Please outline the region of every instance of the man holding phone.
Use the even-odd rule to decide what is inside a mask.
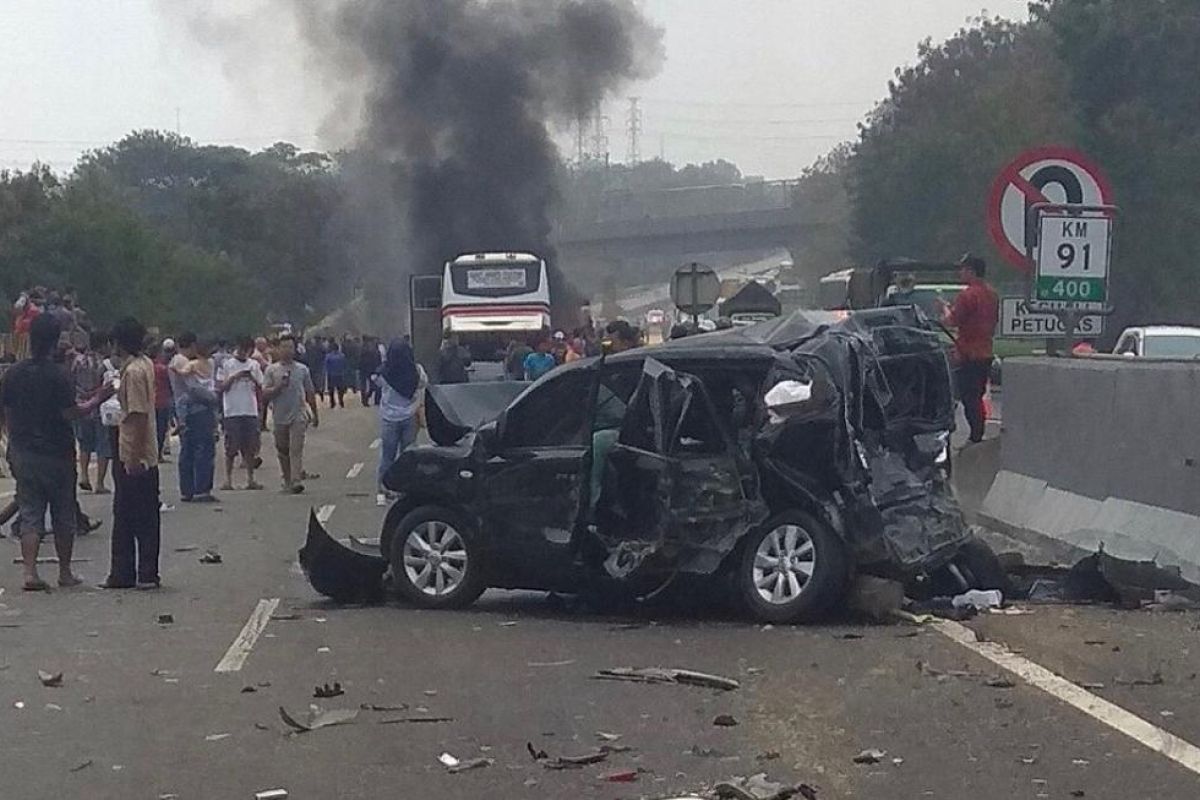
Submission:
[[[226,359],[217,369],[217,387],[222,397],[225,440],[225,481],[222,490],[233,491],[233,471],[236,458],[240,453],[247,473],[247,490],[259,490],[263,487],[255,481],[254,471],[258,463],[261,439],[258,395],[264,381],[263,371],[258,363],[251,355],[254,350],[254,342],[249,336],[238,337],[233,357]]]
[[[303,449],[310,414],[313,428],[319,426],[319,414],[314,386],[310,372],[305,365],[296,361],[296,338],[287,334],[280,341],[277,361],[268,367],[265,374],[263,397],[271,406],[276,449],[283,478],[283,493],[298,494],[304,492]]]

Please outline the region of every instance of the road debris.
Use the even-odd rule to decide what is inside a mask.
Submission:
[[[951,600],[951,606],[958,609],[971,608],[980,611],[986,611],[1003,606],[1003,595],[1001,591],[994,589],[989,590],[971,590],[955,596]]]
[[[279,714],[283,722],[291,728],[296,733],[305,733],[317,730],[321,728],[352,723],[359,713],[359,709],[334,709],[323,711],[313,707],[306,722],[302,723],[290,715],[284,707],[280,705]]]
[[[157,620],[158,624],[163,625],[167,625],[174,624],[175,620],[172,614],[159,614]]]
[[[335,681],[332,686],[328,683],[314,687],[313,697],[321,699],[327,699],[344,695],[345,693],[340,682]]]
[[[604,742],[608,743],[617,741],[622,738],[620,734],[609,733],[602,731],[597,731],[595,734],[597,738]]]
[[[985,683],[985,685],[991,688],[1000,688],[1004,689],[1015,688],[1016,684],[1012,679],[1001,676],[996,676],[988,679]]]
[[[599,670],[594,677],[598,679],[617,680],[646,683],[670,683],[729,691],[740,688],[740,682],[731,678],[686,669],[653,667],[642,668],[626,667]]]
[[[573,659],[549,662],[528,662],[526,667],[535,668],[539,668],[560,667],[572,665],[577,662]]]
[[[860,764],[876,764],[882,761],[887,755],[887,751],[871,748],[873,749],[866,749],[862,751],[852,759],[853,763]]]
[[[182,553],[193,552],[199,550],[199,546],[193,545],[187,545],[174,548],[173,551],[177,553]]]
[[[733,727],[739,724],[737,719],[731,715],[727,714],[722,714],[715,717],[712,724],[718,727]]]
[[[464,761],[452,766],[448,767],[447,770],[450,774],[457,774],[463,772],[480,768],[488,767],[494,764],[494,759],[485,757],[481,757]]]
[[[270,618],[271,621],[295,621],[303,619],[302,615],[295,613],[285,613],[281,614],[273,614]]]
[[[539,761],[544,760],[549,758],[548,753],[544,750],[536,748],[531,742],[527,742],[527,750],[534,761]]]
[[[438,758],[438,761],[444,766],[448,768],[458,766],[461,762],[458,758],[447,752],[443,752]]]
[[[631,783],[637,781],[640,774],[638,770],[627,770],[604,775],[600,777],[601,781],[613,783]]]
[[[703,758],[722,758],[726,755],[721,751],[715,748],[702,746],[698,744],[694,744],[685,754]]]
[[[418,716],[414,717],[407,717],[384,719],[379,721],[379,724],[409,724],[432,723],[447,723],[456,721],[451,717]]]
[[[214,549],[209,549],[199,558],[199,562],[203,564],[220,564],[224,562],[220,554]]]
[[[573,756],[560,756],[550,760],[540,759],[546,769],[555,770],[578,769],[588,765],[599,763],[607,760],[610,753],[608,749],[602,748],[589,753]]]
[[[247,685],[243,687],[239,692],[245,694],[252,693],[257,693],[257,687]]]
[[[777,760],[781,758],[781,753],[777,751],[769,751],[758,754],[755,758],[756,761],[766,761]]]
[[[407,711],[409,708],[408,704],[403,703],[386,705],[382,704],[373,704],[365,703],[360,705],[360,709],[375,712],[398,712]]]
[[[53,673],[41,670],[38,670],[37,674],[42,686],[54,688],[61,687],[63,683],[64,676],[62,672]]]
[[[806,784],[791,786],[768,780],[764,772],[748,777],[739,777],[718,783],[713,788],[713,792],[719,800],[787,800],[798,795],[808,800],[816,800],[817,795],[814,788]]]
[[[229,733],[217,733],[215,734],[210,734],[205,737],[205,741],[210,742],[214,742],[222,740],[228,738],[233,735]]]
[[[255,800],[288,800],[289,794],[286,789],[278,788],[274,789],[261,791],[256,793]]]
[[[1165,681],[1160,671],[1154,671],[1149,678],[1129,678],[1117,677],[1112,680],[1114,684],[1131,687],[1146,686],[1155,686],[1162,685]]]

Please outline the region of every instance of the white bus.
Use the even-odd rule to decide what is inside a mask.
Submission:
[[[541,331],[550,327],[550,295],[545,261],[536,255],[525,253],[477,253],[463,255],[445,264],[442,286],[442,332],[455,334],[461,344],[469,348],[476,360],[494,360],[500,358],[510,340],[532,342]]]

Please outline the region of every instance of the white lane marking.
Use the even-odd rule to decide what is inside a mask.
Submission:
[[[346,475],[346,479],[354,479],[359,475],[364,467],[364,462],[357,462],[350,468]]]
[[[260,599],[243,628],[213,671],[220,673],[236,672],[241,669],[258,639],[266,628],[271,616],[280,603],[280,598]]]
[[[370,443],[369,449],[374,450],[379,449],[381,445],[381,438],[376,438]]]
[[[323,524],[327,523],[332,516],[337,506],[333,504],[328,504],[326,505],[322,505],[318,510],[316,515],[319,522]]]
[[[1200,774],[1200,748],[1158,727],[1128,711],[1092,693],[1039,665],[1013,652],[1001,643],[978,640],[973,630],[953,621],[934,622],[939,631],[952,640],[1000,667],[1016,675],[1029,684],[1074,707],[1111,728],[1128,736],[1148,748],[1163,755],[1195,773]]]

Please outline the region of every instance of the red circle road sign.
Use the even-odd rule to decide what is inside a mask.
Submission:
[[[1071,148],[1050,146],[1031,149],[1023,153],[1004,167],[992,185],[987,208],[989,233],[1004,258],[1022,271],[1030,272],[1032,268],[1026,253],[1026,216],[1029,205],[1044,202],[1095,205],[1109,205],[1113,203],[1113,190],[1103,171],[1085,155]]]

